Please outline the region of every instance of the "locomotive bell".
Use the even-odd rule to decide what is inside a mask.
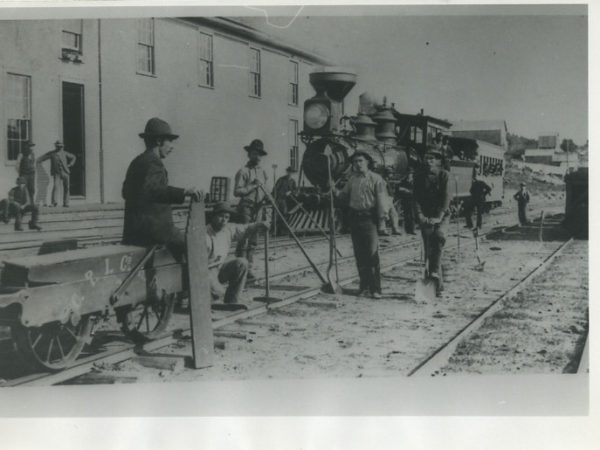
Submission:
[[[354,137],[355,139],[370,142],[375,142],[377,139],[375,135],[375,129],[377,125],[368,115],[363,113],[359,113],[356,120],[353,123],[356,128],[356,134]]]
[[[393,115],[390,108],[384,106],[378,113],[373,116],[373,120],[377,123],[377,127],[376,134],[377,139],[382,141],[387,144],[395,144],[397,139],[395,131],[396,120]]]

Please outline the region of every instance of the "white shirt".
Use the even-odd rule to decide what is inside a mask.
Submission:
[[[211,224],[207,225],[206,234],[206,242],[208,253],[208,265],[216,263],[222,264],[228,255],[231,244],[234,239],[239,239],[252,224],[243,224],[227,223],[222,229],[217,232],[214,230]]]

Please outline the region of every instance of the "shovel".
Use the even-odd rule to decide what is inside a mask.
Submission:
[[[266,289],[265,296],[256,297],[252,300],[256,301],[266,303],[268,304],[278,302],[282,300],[281,298],[270,297],[269,274],[268,250],[269,242],[269,232],[268,228],[265,232],[265,236],[264,249],[265,253],[264,257],[265,263],[265,285]]]
[[[436,297],[436,288],[435,281],[428,276],[428,265],[429,263],[425,246],[423,242],[422,255],[425,254],[424,262],[423,277],[417,280],[415,290],[415,301],[418,303],[428,303],[434,301]]]
[[[478,238],[478,228],[474,228],[473,231],[473,235],[475,240],[476,252],[476,256],[478,263],[476,267],[475,266],[475,270],[479,271],[483,271],[484,269],[485,263],[486,262],[481,260],[479,253]]]

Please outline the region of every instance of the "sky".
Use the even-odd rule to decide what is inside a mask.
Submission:
[[[450,120],[506,120],[508,132],[532,138],[546,132],[558,132],[561,139],[573,139],[576,144],[584,144],[588,137],[587,119],[588,103],[588,25],[586,11],[582,6],[541,6],[525,8],[506,7],[430,7],[406,8],[364,7],[360,9],[310,6],[304,7],[296,18],[274,16],[281,12],[276,9],[267,17],[254,8],[252,24],[262,30],[332,59],[338,65],[352,68],[357,74],[357,84],[346,99],[346,112],[357,112],[359,94],[366,91],[378,98],[385,96],[400,112],[417,113],[422,107],[427,115]]]

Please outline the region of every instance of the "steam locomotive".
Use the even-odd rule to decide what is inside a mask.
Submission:
[[[504,163],[502,149],[473,139],[452,137],[450,132],[451,122],[422,114],[404,114],[397,111],[393,104],[387,106],[385,97],[382,104],[377,104],[366,94],[361,95],[358,115],[351,117],[343,114],[343,100],[356,83],[356,75],[351,71],[339,68],[326,68],[321,71],[310,73],[310,82],[316,92],[315,96],[305,101],[303,129],[299,136],[306,147],[300,168],[298,200],[306,207],[290,211],[290,225],[299,231],[311,231],[315,223],[325,226],[328,220],[328,201],[325,193],[329,187],[329,170],[333,183],[340,187],[348,177],[351,170],[350,158],[354,152],[361,151],[371,156],[374,162],[373,170],[384,177],[392,195],[411,167],[417,171],[422,167],[425,150],[440,136],[446,136],[455,155],[449,162],[455,208],[459,211],[462,203],[468,196],[473,175],[476,171],[486,183],[492,187],[492,193],[487,200],[489,208],[502,203]],[[344,216],[337,210],[336,220]]]

